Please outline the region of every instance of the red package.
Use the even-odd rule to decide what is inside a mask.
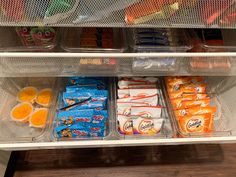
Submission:
[[[25,10],[24,6],[25,2],[24,0],[0,0],[0,5],[2,13],[6,16],[16,21],[19,21],[23,19],[24,14]]]
[[[212,25],[227,9],[232,5],[234,1],[232,0],[202,0],[201,3],[200,14],[202,14],[202,20],[208,25]]]

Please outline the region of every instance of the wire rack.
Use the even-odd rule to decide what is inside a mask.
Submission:
[[[95,0],[97,1],[91,0],[10,0],[12,1],[3,0],[0,4],[1,9],[0,20],[0,26],[38,26],[42,25],[59,26],[107,27],[175,27],[196,28],[200,28],[204,27],[209,28],[234,28],[236,27],[234,19],[235,9],[235,5],[234,0]]]

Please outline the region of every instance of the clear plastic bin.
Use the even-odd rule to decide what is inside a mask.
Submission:
[[[58,31],[55,27],[56,35],[53,40],[53,41],[49,42],[52,44],[47,44],[43,46],[40,46],[37,44],[34,45],[29,43],[26,45],[24,45],[24,43],[21,39],[21,37],[17,35],[16,28],[14,27],[0,27],[0,33],[2,34],[0,37],[0,52],[28,52],[53,51],[56,49],[58,40],[59,38],[59,29]],[[28,36],[25,36],[25,40],[27,37]],[[25,27],[26,29],[28,28],[26,27]]]
[[[115,95],[116,99],[115,99],[115,110],[114,114],[116,119],[115,122],[115,127],[117,136],[121,139],[148,139],[157,138],[161,139],[166,138],[171,138],[173,135],[171,123],[167,112],[166,105],[164,98],[164,96],[162,90],[160,86],[160,82],[158,80],[157,85],[157,86],[159,97],[157,105],[161,105],[163,107],[161,113],[161,118],[165,119],[164,120],[161,129],[161,131],[155,135],[136,134],[130,135],[125,135],[120,133],[119,130],[119,123],[117,119],[118,115],[117,114],[117,102],[116,100],[118,98],[118,94],[117,91],[118,87],[119,86],[115,85],[115,89],[116,90]],[[113,82],[117,83],[118,79]]]
[[[63,36],[61,44],[61,48],[68,52],[103,52],[108,53],[115,52],[119,53],[123,52],[127,49],[126,45],[126,41],[125,34],[123,30],[124,29],[114,28],[113,29],[113,48],[89,48],[81,47],[80,45],[81,35],[83,28],[65,28],[63,32]]]
[[[0,101],[1,99],[0,112],[1,117],[0,120],[0,142],[15,142],[19,141],[24,142],[32,142],[36,141],[45,140],[49,141],[51,139],[47,133],[50,127],[53,116],[54,116],[56,99],[58,92],[57,83],[57,79],[53,78],[2,78],[0,88]],[[12,108],[19,103],[17,100],[17,94],[23,87],[31,86],[36,87],[39,91],[42,89],[49,88],[53,90],[53,96],[51,100],[51,104],[49,108],[48,117],[46,122],[46,126],[43,128],[38,128],[30,127],[28,123],[17,122],[12,120],[10,115]],[[33,103],[34,109],[43,107],[35,103]]]
[[[212,106],[216,106],[217,110],[214,116],[214,123],[213,132],[209,133],[185,133],[180,130],[179,124],[177,120],[169,97],[167,91],[165,81],[163,81],[163,88],[165,96],[165,98],[168,110],[169,116],[171,119],[172,124],[174,128],[175,134],[179,137],[183,137],[181,138],[188,137],[207,137],[228,136],[232,135],[232,128],[230,124],[230,117],[234,115],[232,115],[224,101],[220,95],[224,92],[231,88],[226,88],[227,83],[224,87],[225,81],[226,79],[210,77],[208,79],[206,76],[205,81],[206,85],[207,83],[207,92],[211,100],[210,105]],[[221,91],[221,88],[225,88],[223,89]]]
[[[52,137],[53,141],[66,141],[83,140],[99,140],[106,139],[112,134],[113,128],[112,130],[113,114],[112,116],[113,103],[112,99],[113,97],[112,82],[109,81],[108,84],[109,84],[108,87],[109,94],[108,98],[107,103],[108,119],[105,124],[105,129],[104,136],[102,137],[78,137],[74,138],[64,137],[60,138],[55,131],[55,128],[58,127],[59,122],[58,115],[58,111],[60,107],[61,109],[64,105],[62,98],[62,92],[65,90],[60,90],[60,93],[57,102],[57,110],[54,119],[53,124]],[[62,88],[65,88],[66,87],[65,83],[67,83],[67,81],[66,79],[63,80],[63,84]]]
[[[156,45],[147,45],[143,46],[141,45],[137,45],[135,41],[137,40],[137,35],[139,29],[133,29],[129,31],[130,40],[129,38],[130,43],[130,47],[133,52],[149,53],[152,52],[185,52],[191,49],[192,47],[188,42],[188,36],[184,30],[175,29],[171,29],[166,31],[168,34],[169,45],[165,46],[161,45],[154,46]],[[152,72],[165,73],[173,72],[173,73],[179,70],[181,58],[168,57],[168,58],[162,57],[164,58],[153,58],[139,57],[133,59],[132,70],[134,73],[143,72],[148,73]],[[149,29],[147,30],[151,30],[153,29]]]

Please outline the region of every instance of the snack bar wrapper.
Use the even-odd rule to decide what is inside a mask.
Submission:
[[[119,128],[119,132],[122,134],[128,135],[132,135],[133,133],[133,122],[131,117],[130,116],[120,115],[118,114],[117,120],[118,122],[119,127],[117,128]]]

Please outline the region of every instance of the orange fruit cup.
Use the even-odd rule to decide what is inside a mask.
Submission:
[[[40,108],[36,110],[31,114],[29,121],[31,127],[39,128],[43,128],[45,127],[48,115],[48,109],[46,108]]]
[[[36,103],[40,105],[45,107],[49,107],[51,102],[52,96],[52,89],[47,88],[42,90],[38,93],[38,94],[36,98]]]
[[[11,111],[10,115],[12,119],[13,120],[19,122],[26,122],[30,119],[29,118],[33,111],[33,107],[32,104],[31,104],[27,102],[23,102],[25,103],[20,103],[15,106]]]
[[[17,100],[20,102],[27,102],[34,103],[37,95],[37,91],[38,92],[36,88],[34,87],[26,87],[22,89],[18,92],[17,96]]]

